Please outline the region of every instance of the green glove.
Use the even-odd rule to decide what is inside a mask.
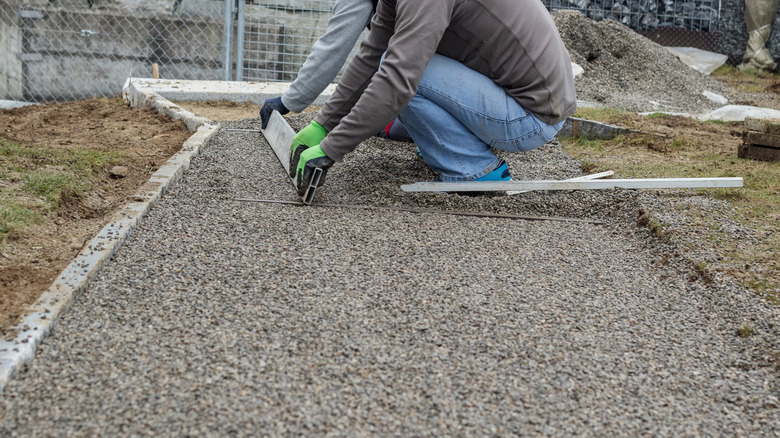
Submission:
[[[293,163],[293,160],[296,159],[295,154],[299,145],[304,145],[308,147],[319,145],[322,140],[327,136],[327,131],[321,125],[314,121],[312,121],[308,126],[304,128],[294,136],[290,151],[290,165],[289,169],[290,173],[290,177],[295,177],[296,171],[296,167]]]
[[[319,145],[309,147],[305,145],[301,144],[296,149],[291,162],[291,171],[295,172],[296,187],[299,195],[303,197],[310,184],[315,168],[321,168],[322,172],[319,180],[318,187],[323,185],[328,169],[336,162],[327,156]]]

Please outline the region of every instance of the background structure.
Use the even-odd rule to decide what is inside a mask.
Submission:
[[[127,77],[152,77],[155,63],[161,78],[185,79],[271,81],[289,81],[293,79],[317,37],[324,32],[335,0],[252,0],[248,1],[226,0],[0,0],[0,100],[35,102],[72,100],[100,96],[116,96]],[[662,45],[696,47],[728,55],[731,64],[740,63],[747,41],[743,0],[542,0],[549,9],[576,9],[594,20],[610,19],[623,23]],[[780,57],[780,31],[774,31],[770,40],[770,51],[775,58]]]

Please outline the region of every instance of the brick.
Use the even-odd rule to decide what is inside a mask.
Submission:
[[[780,135],[764,133],[752,131],[748,131],[745,135],[743,140],[744,144],[756,145],[768,147],[780,148]]]
[[[738,151],[738,157],[763,161],[780,161],[780,148],[765,147],[751,144],[744,144],[739,146]]]
[[[764,132],[769,134],[780,135],[780,120],[772,120],[749,118],[749,117],[745,119],[744,124],[745,128],[750,131]]]

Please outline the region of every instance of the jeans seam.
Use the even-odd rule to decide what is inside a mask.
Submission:
[[[431,88],[424,85],[418,85],[418,90],[421,88],[426,90],[433,94],[435,94],[459,107],[460,109],[474,114],[486,119],[497,122],[507,123],[506,120],[497,119],[478,111],[474,111],[471,107],[464,105],[457,101],[451,98],[447,95],[441,93]]]

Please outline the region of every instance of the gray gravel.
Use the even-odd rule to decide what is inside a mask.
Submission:
[[[523,221],[235,202],[236,197],[296,200],[271,150],[258,134],[221,131],[176,187],[165,196],[66,316],[30,366],[0,396],[3,436],[337,435],[342,436],[542,435],[617,436],[780,436],[780,409],[777,364],[779,315],[776,307],[722,279],[701,281],[672,243],[656,240],[636,224],[636,215],[653,193],[630,191],[525,194],[520,196],[473,197],[439,194],[403,194],[398,184],[433,178],[408,144],[372,139],[334,168],[317,201],[600,219],[608,225],[545,221]],[[506,155],[515,178],[563,178],[578,175],[578,165],[554,144],[524,155]],[[253,128],[257,121],[229,122],[232,128]],[[735,333],[745,325],[756,331],[744,339]],[[301,115],[291,121],[299,126],[309,121]]]
[[[704,114],[721,106],[704,97],[703,92],[708,91],[733,99],[728,88],[716,80],[689,67],[665,48],[638,34],[626,26],[611,20],[593,21],[577,11],[555,11],[552,15],[564,42],[574,62],[583,67],[584,73],[576,78],[575,82],[578,100],[597,102],[607,106],[632,111],[661,111]]]

